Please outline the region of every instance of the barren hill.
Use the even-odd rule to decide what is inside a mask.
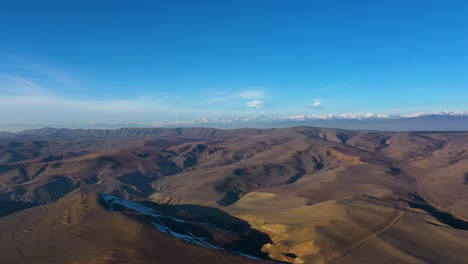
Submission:
[[[35,217],[42,208],[55,207],[89,193],[104,193],[132,201],[153,202],[175,208],[182,205],[196,205],[223,211],[232,217],[244,220],[256,230],[272,239],[257,250],[275,260],[296,263],[432,263],[464,263],[467,257],[468,231],[468,132],[402,132],[358,131],[305,127],[280,129],[247,129],[225,130],[202,128],[91,130],[49,129],[30,130],[8,135],[0,139],[0,209],[6,212],[0,220],[13,223],[27,214]],[[153,228],[142,225],[131,229],[152,229],[152,235],[138,242],[150,246],[155,236],[166,237]],[[109,214],[95,203],[93,209],[101,212],[90,217],[96,221]],[[189,248],[198,247],[176,239],[178,245]],[[219,254],[217,250],[210,250],[207,257]],[[37,204],[44,204],[38,207],[17,211]]]

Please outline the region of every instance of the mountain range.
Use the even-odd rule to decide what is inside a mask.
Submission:
[[[444,111],[436,113],[390,114],[378,114],[374,113],[362,114],[309,114],[293,115],[278,117],[268,117],[264,115],[208,118],[180,120],[171,120],[133,123],[125,122],[107,122],[89,121],[80,123],[60,124],[34,124],[36,125],[6,124],[0,125],[0,137],[5,135],[5,131],[17,132],[27,129],[36,129],[46,127],[64,128],[111,129],[130,127],[134,128],[145,127],[149,128],[164,127],[191,127],[236,128],[275,128],[297,126],[307,126],[362,130],[410,131],[463,131],[468,130],[468,111],[455,112]]]

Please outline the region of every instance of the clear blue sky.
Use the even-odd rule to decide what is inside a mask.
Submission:
[[[197,1],[35,1],[8,0],[0,2],[0,123],[61,123],[94,120],[104,122],[146,122],[156,120],[185,119],[206,117],[263,115],[276,116],[295,114],[364,113],[406,113],[468,110],[468,1],[393,0],[371,1],[273,1],[235,0]]]

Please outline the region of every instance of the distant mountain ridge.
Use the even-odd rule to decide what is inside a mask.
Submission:
[[[281,128],[299,126],[322,127],[342,129],[363,130],[400,131],[468,131],[468,111],[454,112],[443,111],[438,113],[419,113],[399,115],[370,113],[368,114],[329,114],[325,115],[319,114],[292,115],[288,116],[271,118],[263,115],[250,117],[248,116],[209,118],[205,118],[194,120],[182,120],[160,121],[137,123],[109,123],[92,121],[76,124],[52,125],[0,125],[0,137],[12,136],[11,132],[2,132],[2,130],[11,131],[28,131],[32,129],[40,129],[47,127],[90,130],[88,129],[105,129],[110,130],[130,128],[158,129],[161,128],[187,128],[191,127],[202,128],[219,128],[226,129],[249,128]],[[144,134],[149,133],[161,133],[161,131],[154,131],[145,130],[140,132]],[[34,133],[46,133],[46,130],[41,130]],[[110,133],[113,134],[124,132],[125,130]]]
[[[452,112],[454,111],[443,111],[436,113],[429,113],[423,112],[408,114],[380,114],[376,113],[358,114],[351,113],[335,114],[313,114],[293,115],[271,118],[264,115],[254,116],[240,116],[230,117],[208,118],[204,118],[196,120],[187,120],[165,121],[155,121],[154,124],[176,124],[199,123],[222,122],[240,122],[263,121],[279,121],[292,120],[296,121],[317,120],[347,119],[391,119],[408,118],[444,116],[468,116],[468,111]]]

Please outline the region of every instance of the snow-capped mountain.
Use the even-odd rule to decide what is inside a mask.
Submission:
[[[58,124],[54,125],[50,124],[4,126],[0,126],[0,131],[20,131],[26,129],[30,129],[46,127],[64,128],[111,129],[130,127],[201,127],[224,128],[266,128],[300,126],[307,126],[365,130],[369,129],[376,130],[401,131],[416,130],[451,131],[455,130],[462,131],[468,131],[468,111],[453,112],[445,111],[435,113],[427,113],[423,112],[408,114],[379,114],[375,113],[361,114],[346,113],[340,114],[309,114],[281,116],[283,117],[251,116],[223,117],[216,118],[186,119],[134,123],[118,122],[108,122],[90,121],[82,123],[68,124]]]
[[[263,115],[250,117],[248,116],[228,117],[210,118],[205,118],[194,120],[184,120],[162,121],[155,121],[147,124],[155,127],[162,126],[182,126],[218,124],[258,123],[270,123],[293,122],[320,121],[321,120],[325,121],[338,120],[374,120],[397,119],[424,118],[437,117],[468,117],[468,111],[455,112],[444,111],[437,113],[425,113],[425,112],[406,114],[379,114],[375,113],[361,114],[346,113],[338,114],[314,114],[294,115],[279,117],[269,118]]]

